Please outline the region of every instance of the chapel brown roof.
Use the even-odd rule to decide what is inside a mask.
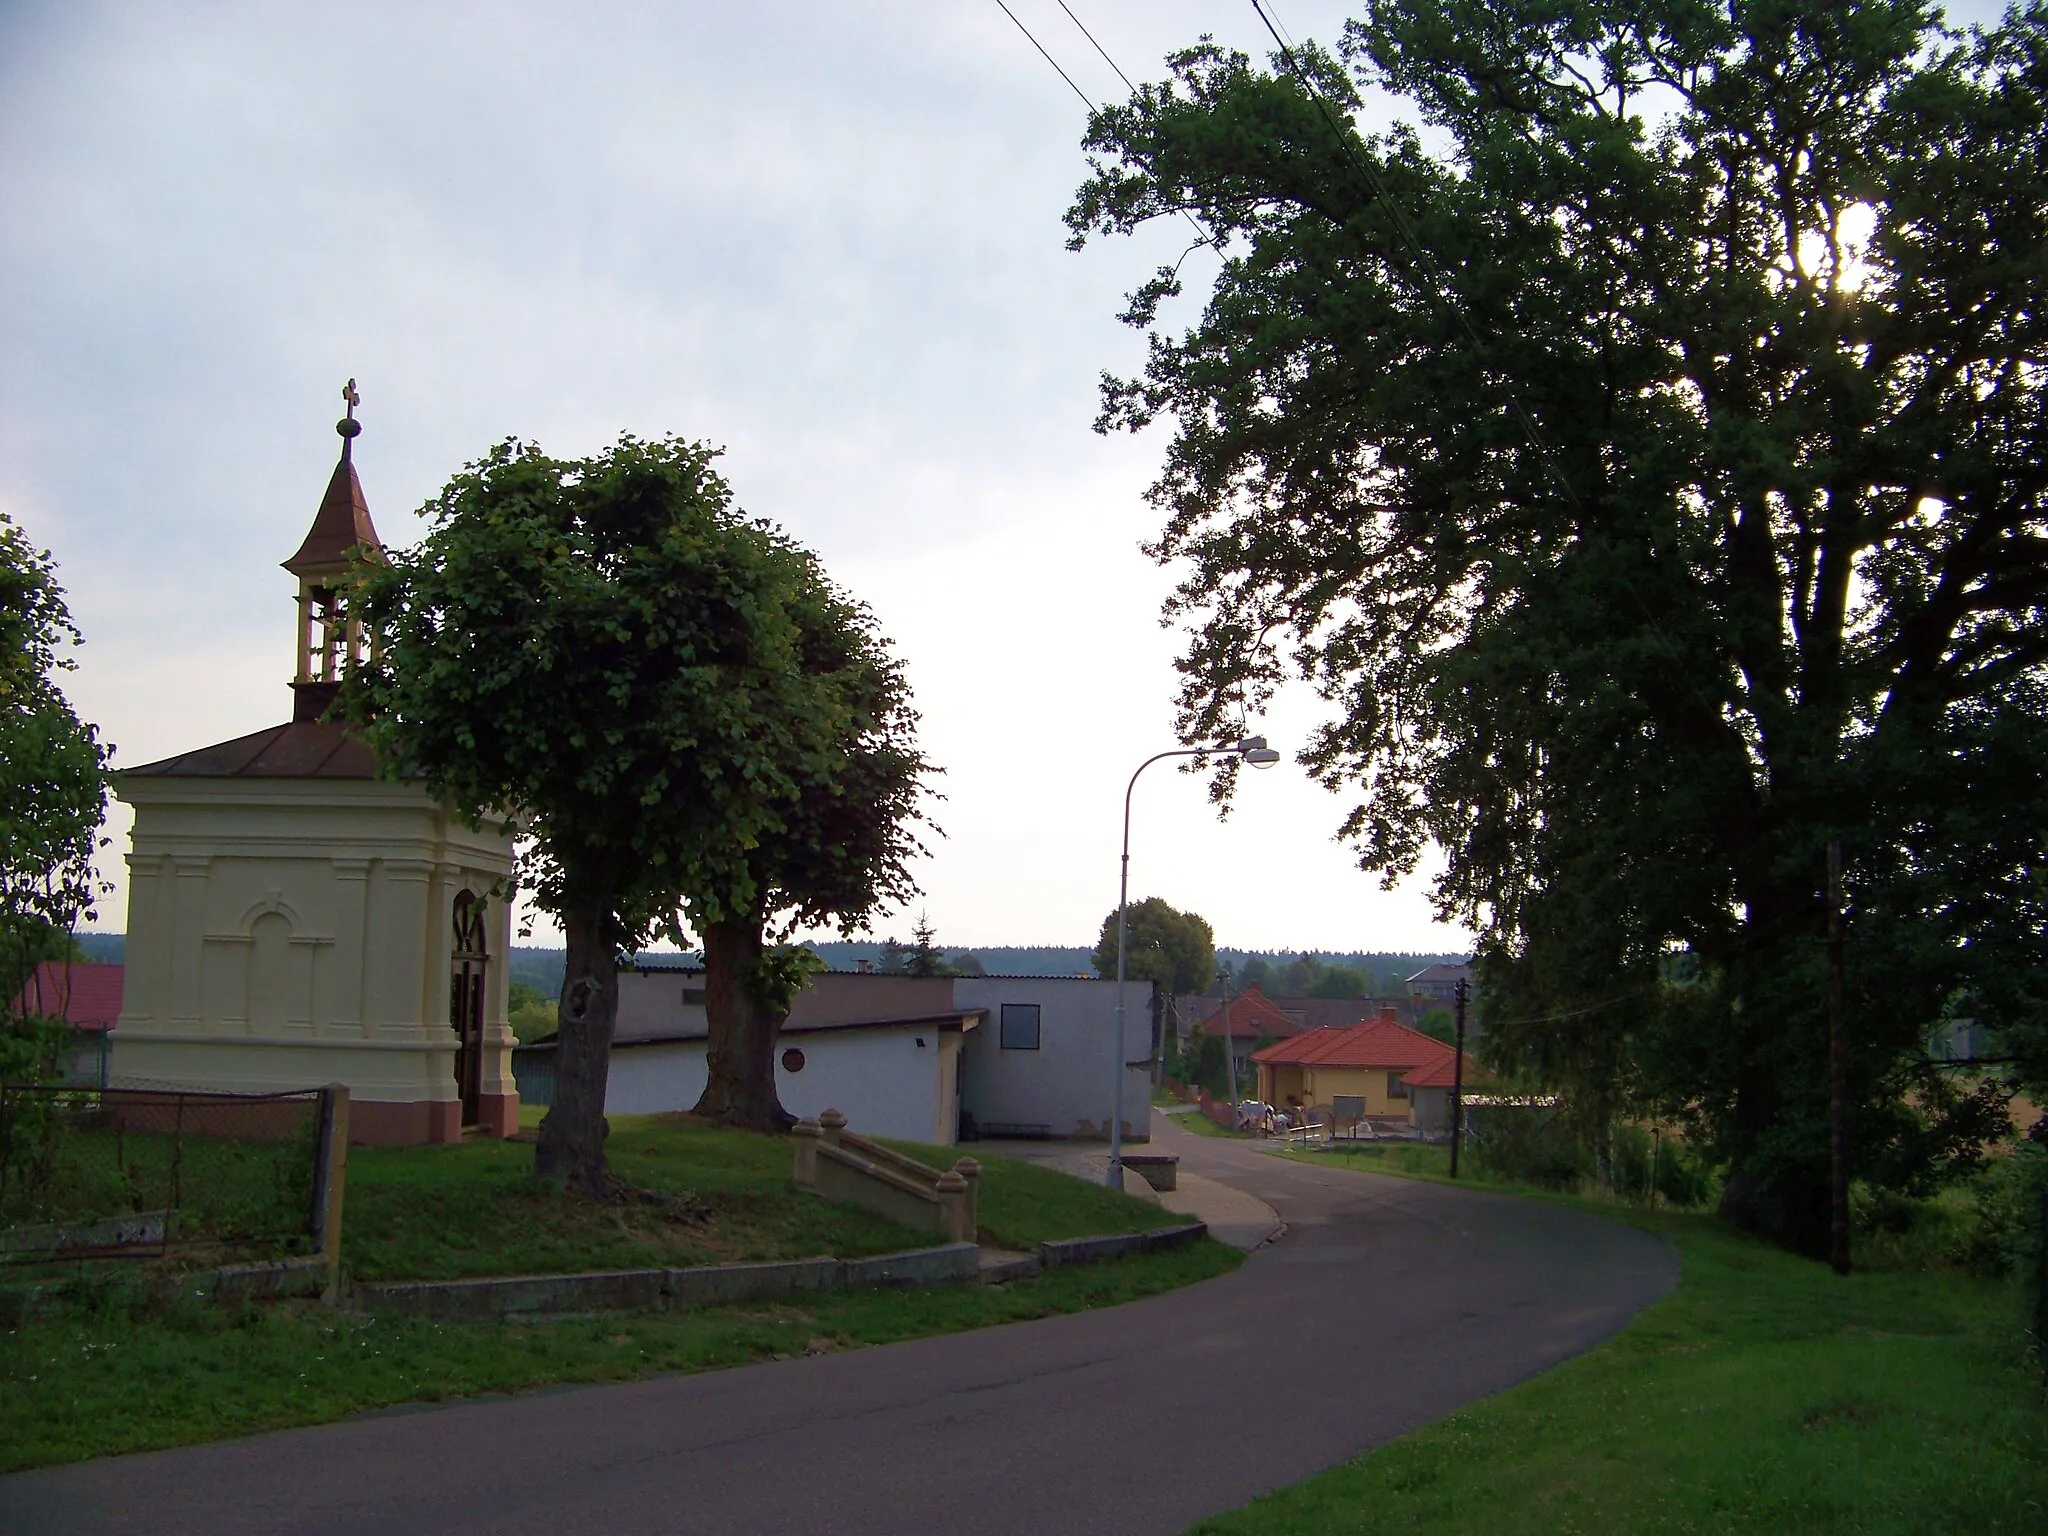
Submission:
[[[343,450],[308,533],[297,552],[283,566],[297,576],[314,575],[324,568],[346,565],[359,547],[370,553],[381,553],[381,545],[352,462],[352,442],[355,432],[343,432]],[[350,419],[338,425],[360,430],[359,424]]]
[[[297,721],[123,771],[123,776],[219,778],[242,777],[365,780],[377,778],[377,763],[371,748],[345,724],[331,721]]]

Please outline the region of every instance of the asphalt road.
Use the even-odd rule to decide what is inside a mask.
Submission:
[[[834,1533],[839,1536],[1169,1533],[1320,1470],[1589,1348],[1676,1284],[1676,1255],[1649,1235],[1548,1205],[1299,1164],[1172,1128],[1160,1136],[1190,1167],[1266,1199],[1289,1224],[1286,1234],[1222,1278],[1127,1306],[939,1338],[719,1372],[393,1413],[204,1447],[111,1459],[0,1479],[0,1533],[38,1533],[330,1533],[638,1536],[642,1533]]]

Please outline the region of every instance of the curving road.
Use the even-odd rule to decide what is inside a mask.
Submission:
[[[905,1533],[1169,1533],[1304,1477],[1548,1367],[1606,1337],[1676,1283],[1676,1255],[1654,1237],[1554,1206],[1282,1161],[1242,1143],[1189,1135],[1155,1114],[1159,1145],[1182,1153],[1183,1166],[1266,1200],[1289,1227],[1232,1275],[1123,1307],[890,1346],[731,1370],[382,1415],[193,1449],[106,1460],[0,1479],[0,1532],[33,1533],[336,1533],[638,1536],[642,1533]]]

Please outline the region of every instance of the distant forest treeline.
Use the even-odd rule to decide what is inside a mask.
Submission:
[[[1467,957],[1451,953],[1259,951],[1224,948],[1217,951],[1217,958],[1242,976],[1249,961],[1258,958],[1277,974],[1302,954],[1310,953],[1325,966],[1346,966],[1362,973],[1375,996],[1396,992],[1398,980],[1437,962],[1458,963]],[[948,961],[958,962],[970,954],[989,975],[1092,975],[1091,949],[1078,946],[988,946],[971,949],[947,948]],[[514,947],[509,962],[510,977],[551,998],[560,992],[566,955],[561,948]],[[833,970],[854,971],[860,961],[879,962],[885,949],[882,943],[833,941],[810,944]],[[83,958],[96,963],[122,963],[126,936],[88,931],[77,936]],[[695,957],[646,953],[648,961],[674,963]]]

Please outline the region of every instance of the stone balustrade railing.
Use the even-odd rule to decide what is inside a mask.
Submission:
[[[866,1208],[916,1230],[935,1231],[954,1243],[976,1241],[979,1165],[973,1158],[960,1158],[950,1170],[940,1171],[886,1146],[846,1131],[846,1116],[830,1108],[814,1120],[805,1118],[796,1125],[795,1184],[826,1199]]]

